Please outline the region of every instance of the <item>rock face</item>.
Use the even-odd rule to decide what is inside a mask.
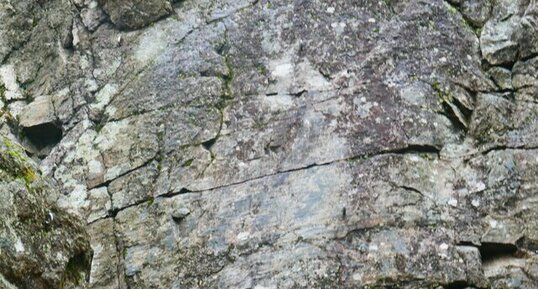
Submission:
[[[0,84],[5,124],[0,133],[7,135],[19,131],[19,140],[38,162],[44,177],[56,183],[61,192],[55,205],[85,219],[93,254],[88,288],[538,288],[538,4],[535,0],[269,1],[241,0],[162,1],[61,1],[0,3],[0,15],[8,20],[0,25],[0,33],[12,40],[0,42]],[[27,284],[13,283],[22,288],[34,288]],[[11,266],[0,263],[1,273]],[[31,62],[41,56],[47,61]],[[31,266],[21,262],[20,270]]]
[[[106,0],[100,0],[99,2],[102,6],[105,13],[109,15],[111,21],[120,28],[125,28],[132,29],[141,28],[165,16],[167,16],[173,12],[173,10],[170,2],[166,0]]]
[[[21,147],[3,136],[0,143],[0,288],[34,288],[38,289],[55,288],[79,288],[88,280],[92,253],[90,248],[89,239],[80,220],[60,209],[49,200],[54,199],[55,192],[52,187],[42,179],[32,161],[28,159]]]

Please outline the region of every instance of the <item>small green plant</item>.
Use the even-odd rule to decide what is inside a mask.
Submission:
[[[194,160],[195,159],[190,159],[186,161],[182,164],[182,167],[190,167],[192,164]]]

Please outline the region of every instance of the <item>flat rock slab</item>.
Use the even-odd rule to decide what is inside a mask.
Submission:
[[[39,96],[23,109],[19,117],[19,123],[22,127],[29,128],[35,126],[54,122],[56,118],[54,109],[52,101],[49,96]]]

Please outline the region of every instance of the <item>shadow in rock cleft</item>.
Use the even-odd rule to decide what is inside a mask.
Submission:
[[[54,146],[60,142],[62,138],[63,134],[62,128],[60,126],[53,123],[45,123],[30,127],[23,128],[23,133],[28,139],[36,148],[40,150],[50,146]]]

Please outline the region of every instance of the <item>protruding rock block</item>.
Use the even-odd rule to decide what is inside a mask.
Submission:
[[[61,140],[62,136],[62,129],[57,125],[54,107],[51,98],[48,96],[40,96],[23,109],[19,117],[20,122],[19,123],[28,139],[37,150],[53,146]]]
[[[105,12],[109,15],[111,21],[120,29],[138,29],[146,26],[166,16],[170,15],[173,11],[170,1],[164,0],[99,0]]]
[[[50,96],[39,96],[23,110],[20,116],[20,120],[19,124],[23,127],[27,128],[39,125],[46,123],[53,122],[55,118],[53,105]]]

